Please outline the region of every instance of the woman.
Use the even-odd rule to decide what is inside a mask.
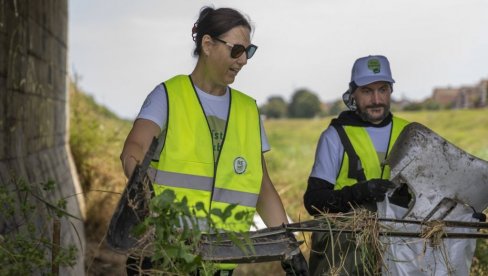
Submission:
[[[157,86],[147,98],[126,140],[121,157],[123,168],[127,178],[131,175],[137,163],[142,160],[149,147],[153,137],[161,136],[163,146],[157,163],[151,167],[154,178],[153,186],[156,195],[167,189],[172,189],[176,192],[177,198],[188,197],[190,206],[202,201],[206,209],[224,209],[231,205],[236,205],[232,212],[245,212],[251,216],[243,220],[233,220],[233,216],[224,222],[215,217],[217,226],[225,230],[248,231],[252,221],[252,215],[256,209],[268,227],[277,226],[288,222],[282,203],[269,177],[262,153],[270,149],[259,115],[255,100],[229,86],[258,48],[251,43],[251,26],[246,18],[236,10],[228,8],[214,9],[210,7],[204,7],[192,29],[192,35],[196,45],[194,55],[199,58],[191,75],[178,75]],[[296,271],[296,274],[307,273],[306,262],[300,252],[292,260],[282,264],[286,271]],[[197,212],[197,216],[204,214]]]

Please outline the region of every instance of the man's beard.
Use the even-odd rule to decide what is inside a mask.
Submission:
[[[365,107],[365,110],[362,110],[358,105],[357,109],[357,113],[361,118],[362,120],[373,123],[374,122],[382,122],[388,115],[390,111],[390,105],[388,104],[379,104],[377,105],[370,105]],[[373,116],[369,114],[368,115],[367,109],[370,108],[378,108],[380,107],[384,108],[383,109],[383,113],[379,116]]]

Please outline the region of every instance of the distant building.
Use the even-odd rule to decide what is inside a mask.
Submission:
[[[444,107],[456,109],[479,108],[487,106],[488,88],[488,78],[480,81],[477,85],[473,86],[465,86],[458,88],[436,88],[433,90],[432,99],[435,102]]]
[[[459,93],[459,89],[452,88],[448,87],[449,88],[435,88],[433,91],[432,100],[437,103],[443,106],[450,106],[456,99]]]

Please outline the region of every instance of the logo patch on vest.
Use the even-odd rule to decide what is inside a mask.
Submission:
[[[234,161],[234,169],[235,173],[240,174],[244,173],[246,171],[247,165],[247,161],[242,157],[237,157]]]

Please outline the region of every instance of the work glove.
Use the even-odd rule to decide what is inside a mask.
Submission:
[[[481,222],[486,222],[487,216],[482,212],[477,212],[475,211],[472,216],[473,218],[477,219]]]
[[[308,276],[309,272],[308,265],[304,257],[299,248],[297,248],[291,255],[289,258],[284,259],[281,263],[281,265],[286,274],[286,276]],[[289,236],[291,240],[296,241],[296,239],[292,232]]]
[[[353,186],[353,193],[356,200],[360,202],[363,201],[374,201],[378,202],[383,201],[385,197],[385,193],[390,189],[394,188],[395,186],[391,181],[383,179],[371,179],[371,180],[360,182]]]

